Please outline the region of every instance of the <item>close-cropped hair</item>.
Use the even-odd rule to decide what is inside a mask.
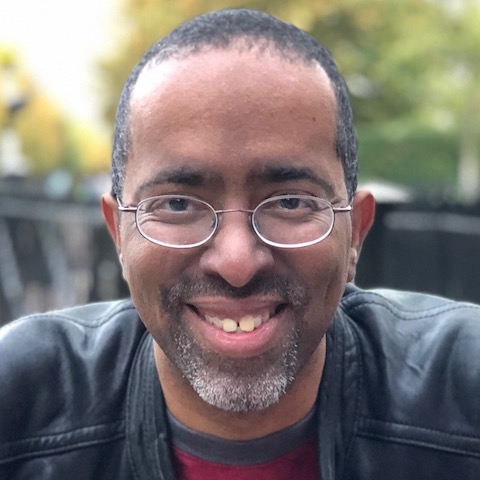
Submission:
[[[313,37],[300,29],[263,12],[244,9],[229,9],[201,15],[181,25],[151,47],[132,71],[125,84],[121,94],[116,115],[112,157],[112,194],[117,198],[121,198],[124,180],[124,174],[131,147],[131,135],[130,114],[131,96],[139,76],[145,67],[157,64],[172,58],[184,58],[209,49],[228,49],[234,42],[249,50],[266,51],[273,51],[289,61],[318,65],[325,71],[330,80],[336,99],[337,118],[335,147],[337,155],[342,164],[348,195],[350,202],[356,192],[358,168],[357,145],[353,117],[346,85],[327,49]]]

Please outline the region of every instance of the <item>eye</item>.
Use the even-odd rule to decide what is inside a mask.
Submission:
[[[282,211],[296,211],[305,209],[312,210],[318,210],[319,206],[315,198],[311,197],[304,196],[290,195],[286,195],[270,199],[268,202],[265,202],[265,208],[275,210]]]
[[[138,205],[138,216],[137,220],[141,225],[145,225],[149,222],[166,225],[191,225],[197,222],[210,222],[212,218],[215,218],[215,213],[209,205],[197,199],[184,196],[171,196],[167,195],[165,196],[153,197],[145,200]]]
[[[169,200],[164,202],[165,205],[162,206],[162,208],[166,208],[171,210],[175,212],[183,212],[188,210],[191,202],[189,199],[183,198],[172,198]]]
[[[194,204],[192,200],[188,198],[178,197],[161,197],[155,198],[155,197],[146,202],[142,206],[142,210],[146,213],[158,214],[161,213],[177,213],[188,212],[194,208]]]
[[[311,196],[293,195],[285,195],[283,196],[273,197],[264,202],[259,208],[257,212],[257,219],[266,216],[271,219],[275,219],[287,222],[300,222],[311,221],[318,218],[319,215],[322,216],[329,211],[327,207],[321,200]]]
[[[291,209],[296,209],[300,207],[301,201],[299,198],[291,197],[285,197],[287,198],[283,198],[278,201],[278,205],[280,208]]]

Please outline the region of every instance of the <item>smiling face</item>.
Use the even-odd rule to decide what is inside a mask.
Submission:
[[[169,382],[187,393],[182,398],[201,398],[210,405],[229,411],[263,410],[287,397],[293,385],[303,381],[308,386],[312,376],[319,382],[325,353],[324,336],[332,320],[347,281],[352,279],[358,249],[370,223],[361,219],[362,200],[356,199],[353,213],[336,213],[334,230],[324,241],[308,247],[288,250],[265,245],[254,233],[247,212],[222,213],[217,234],[205,245],[190,249],[174,249],[153,244],[138,234],[132,213],[119,213],[112,197],[105,197],[103,206],[108,225],[115,240],[133,301],[142,320],[153,337],[158,371],[167,391]],[[320,67],[286,61],[277,53],[230,49],[201,52],[183,59],[171,60],[146,68],[139,78],[132,97],[131,112],[132,149],[126,168],[122,204],[133,205],[148,197],[166,194],[194,196],[209,203],[216,209],[253,209],[265,199],[282,194],[310,195],[327,199],[335,206],[348,206],[343,168],[335,152],[336,111],[335,98],[328,78]]]

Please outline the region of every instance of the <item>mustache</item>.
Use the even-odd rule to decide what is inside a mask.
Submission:
[[[164,305],[174,306],[183,303],[187,303],[192,299],[198,296],[225,297],[237,299],[250,297],[256,295],[274,295],[280,298],[282,302],[291,304],[293,306],[300,307],[306,305],[309,300],[309,295],[305,285],[297,280],[276,274],[267,276],[256,276],[247,284],[241,287],[234,287],[220,277],[213,277],[194,278],[185,276],[179,277],[175,284],[169,287],[163,287],[160,292]]]

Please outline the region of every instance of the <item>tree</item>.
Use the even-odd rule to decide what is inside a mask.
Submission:
[[[109,164],[109,143],[107,137],[66,117],[55,103],[38,89],[27,73],[23,70],[17,57],[13,51],[0,46],[0,131],[12,130],[16,133],[28,166],[29,173],[42,176],[55,169],[63,169],[75,174],[105,171]]]

